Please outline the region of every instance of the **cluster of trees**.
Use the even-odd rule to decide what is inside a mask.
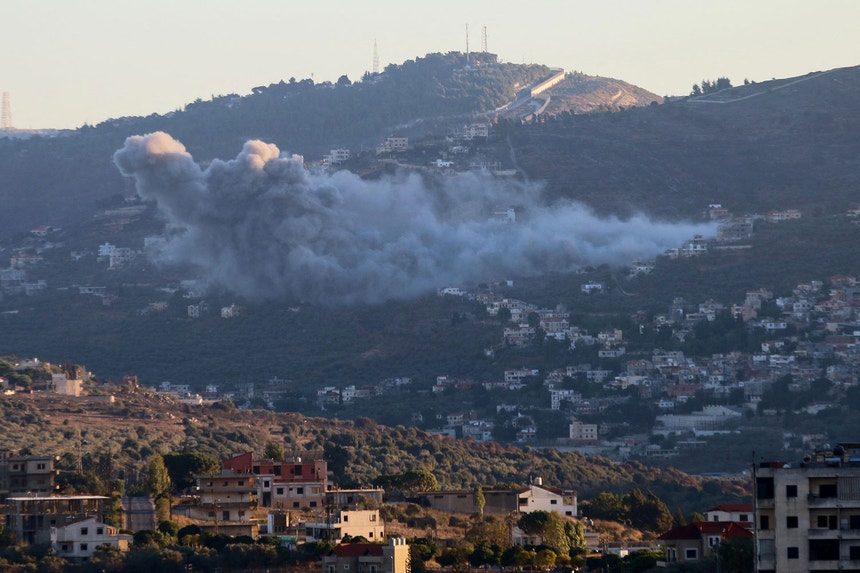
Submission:
[[[591,518],[602,519],[626,523],[636,528],[654,532],[663,532],[667,531],[684,519],[676,519],[665,503],[651,491],[644,492],[637,488],[633,488],[629,493],[623,495],[606,492],[601,492],[585,504],[584,512]]]
[[[707,80],[702,80],[701,84],[701,88],[699,84],[694,84],[692,88],[691,96],[697,96],[712,93],[724,89],[732,87],[731,81],[725,77],[720,77],[713,81]]]

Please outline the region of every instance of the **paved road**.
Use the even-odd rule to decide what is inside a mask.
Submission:
[[[133,531],[150,530],[155,530],[156,526],[156,516],[154,503],[150,497],[130,497],[126,496],[121,499],[125,517],[124,521],[126,529]]]

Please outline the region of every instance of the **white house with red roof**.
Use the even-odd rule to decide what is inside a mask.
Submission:
[[[751,527],[753,523],[753,505],[750,503],[725,503],[712,507],[704,512],[705,520],[711,522],[737,522],[747,527]]]

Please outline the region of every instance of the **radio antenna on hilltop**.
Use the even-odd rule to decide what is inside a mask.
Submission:
[[[466,64],[468,67],[469,63],[470,56],[469,47],[469,29],[468,22],[465,26],[466,36]]]
[[[487,38],[487,27],[483,25],[482,30],[482,36],[481,51],[484,53],[488,53]]]
[[[377,42],[374,38],[373,54],[372,71],[374,75],[379,73],[379,60]]]
[[[0,112],[0,129],[13,129],[12,123],[11,110],[10,93],[4,91],[2,94],[2,112]]]

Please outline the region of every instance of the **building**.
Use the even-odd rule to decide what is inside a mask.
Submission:
[[[740,524],[733,522],[726,522],[702,521],[676,527],[657,538],[665,548],[665,559],[656,564],[663,567],[671,564],[694,563],[713,557],[717,547],[723,540],[738,538],[752,538],[754,534]]]
[[[51,550],[56,556],[74,560],[85,560],[91,557],[96,549],[103,546],[115,547],[124,552],[129,550],[132,544],[133,535],[127,534],[120,534],[117,528],[98,521],[92,515],[65,522],[51,528],[50,534]]]
[[[577,498],[575,492],[557,488],[543,487],[541,478],[536,478],[534,484],[522,489],[518,493],[518,508],[520,512],[526,513],[537,511],[557,512],[563,515],[573,517],[577,517]]]
[[[50,544],[52,535],[52,529],[83,517],[92,517],[99,522],[103,522],[103,502],[109,498],[102,496],[27,496],[25,497],[11,497],[6,500],[6,528],[16,535],[21,542],[31,544]]]
[[[301,458],[293,458],[285,461],[265,460],[253,460],[253,452],[247,452],[225,460],[222,464],[222,469],[253,475],[257,498],[262,506],[289,509],[300,509],[305,508],[314,509],[324,507],[327,488],[327,462],[321,459],[305,460]]]
[[[860,444],[846,443],[829,450],[815,452],[798,462],[760,462],[754,466],[754,503],[757,570],[761,573],[775,572],[786,573],[813,571],[860,571]]]
[[[54,469],[55,456],[15,456],[9,451],[0,450],[0,503],[8,497],[32,495],[39,496],[49,496],[56,492],[57,488],[55,479],[58,472]]]
[[[380,519],[379,510],[338,510],[327,516],[321,521],[300,521],[298,525],[298,539],[304,538],[305,542],[323,541],[340,542],[345,536],[356,537],[360,536],[372,542],[384,540],[384,522]]]
[[[52,383],[55,393],[68,396],[79,397],[82,393],[82,380],[78,379],[68,379],[64,373],[54,373],[52,376]]]
[[[391,538],[387,545],[372,543],[361,543],[343,544],[336,547],[327,555],[323,557],[322,573],[409,573],[409,547],[404,538]]]
[[[258,525],[252,521],[252,512],[257,506],[256,500],[255,475],[248,473],[235,472],[231,470],[223,470],[216,474],[195,475],[199,498],[196,505],[185,507],[178,506],[173,509],[174,513],[182,513],[192,519],[199,520],[198,524],[204,531],[232,535],[249,535],[255,538],[258,532]]]
[[[743,503],[727,503],[720,504],[709,509],[704,512],[705,521],[711,521],[738,522],[746,527],[751,528],[753,524],[753,504]]]

